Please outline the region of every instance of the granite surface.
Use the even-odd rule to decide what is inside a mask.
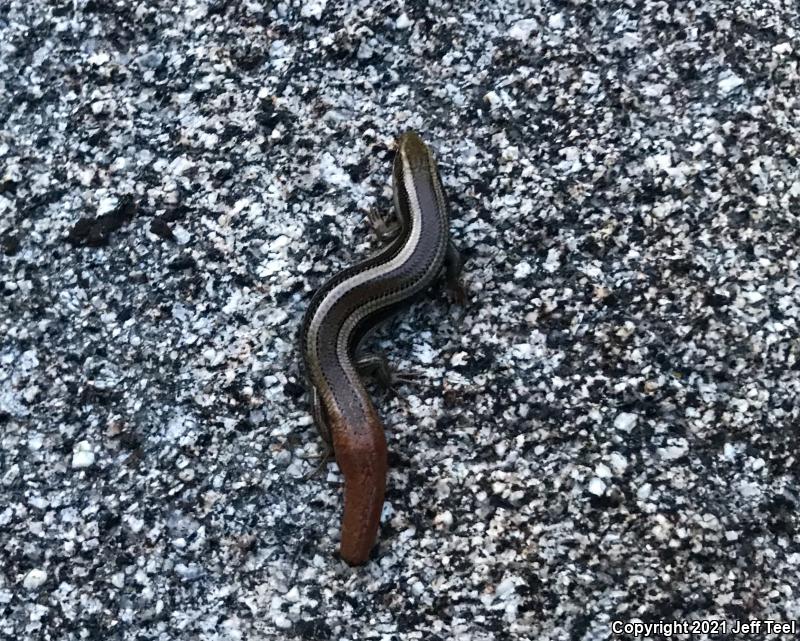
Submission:
[[[800,10],[794,1],[479,1],[335,2],[3,0],[0,17],[0,637],[18,640],[283,639],[382,640],[609,639],[612,621],[800,619],[800,549],[798,476],[800,127]],[[376,337],[395,369],[418,378],[374,395],[387,426],[391,469],[379,545],[367,566],[353,570],[337,558],[342,481],[333,462],[309,479],[322,451],[296,370],[295,333],[312,292],[329,274],[376,249],[365,215],[391,207],[390,167],[394,137],[406,128],[418,130],[436,151],[453,212],[453,236],[466,255],[467,305],[459,307],[435,290]]]

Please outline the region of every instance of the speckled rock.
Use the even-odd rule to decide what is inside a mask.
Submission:
[[[176,3],[10,0],[0,4],[0,625],[2,638],[54,640],[259,639],[379,640],[610,639],[610,621],[800,619],[800,550],[797,436],[800,352],[798,5],[791,2],[513,2],[244,2],[185,0]],[[409,127],[418,130],[436,151],[452,208],[454,238],[466,256],[467,305],[461,309],[436,290],[375,337],[394,367],[417,378],[374,396],[387,426],[391,468],[379,544],[369,565],[353,570],[337,558],[342,482],[334,464],[310,479],[321,452],[296,369],[295,333],[313,290],[330,274],[376,248],[365,214],[391,207],[392,140]]]

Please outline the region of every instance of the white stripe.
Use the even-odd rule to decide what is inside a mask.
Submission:
[[[337,343],[337,357],[342,364],[351,385],[362,384],[351,364],[347,352],[350,334],[364,317],[376,309],[383,308],[407,297],[407,292],[399,292],[392,296],[382,297],[368,305],[364,305],[357,309],[347,318],[340,331]],[[414,254],[421,239],[422,213],[412,174],[404,153],[403,157],[403,178],[409,200],[409,209],[411,213],[411,226],[412,232],[402,250],[395,258],[384,265],[385,269],[381,269],[379,273],[386,273],[402,265]]]
[[[398,254],[388,261],[356,274],[339,284],[327,294],[318,307],[309,325],[307,343],[310,348],[312,360],[319,362],[319,355],[317,347],[320,326],[333,306],[352,289],[403,266],[415,252],[420,242],[421,234],[422,214],[412,172],[405,150],[400,149],[403,180],[409,200],[411,234]],[[355,310],[343,325],[337,339],[337,356],[351,386],[360,390],[363,386],[353,367],[348,352],[350,334],[361,319],[373,311],[400,301],[409,296],[408,291],[380,298]],[[439,186],[434,183],[434,188],[439,204],[443,197]],[[416,283],[409,283],[411,290],[418,282],[424,282],[427,278],[421,278]]]
[[[419,243],[421,231],[421,212],[413,183],[413,179],[404,152],[401,151],[403,163],[403,174],[406,190],[410,197],[411,225],[412,232],[400,252],[386,263],[382,263],[349,278],[332,289],[319,305],[309,326],[309,344],[312,350],[314,360],[318,362],[317,341],[320,325],[333,306],[352,289],[381,275],[402,266],[413,254]],[[342,365],[346,367],[347,358],[342,359],[341,350],[339,356]]]

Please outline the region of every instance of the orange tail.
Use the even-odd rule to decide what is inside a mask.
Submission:
[[[351,433],[348,438],[337,439],[334,432],[334,446],[337,462],[345,478],[344,497],[344,510],[342,525],[340,553],[342,558],[351,565],[359,565],[365,563],[376,540],[384,498],[388,465],[386,442],[382,427],[378,426],[367,433],[356,436]]]

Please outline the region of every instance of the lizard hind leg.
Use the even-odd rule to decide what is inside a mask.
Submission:
[[[380,386],[386,390],[394,392],[394,383],[416,383],[422,377],[412,372],[393,373],[389,365],[388,361],[383,353],[374,353],[370,352],[361,354],[356,361],[356,366],[360,374],[374,378]]]
[[[455,302],[460,305],[464,304],[466,300],[466,290],[461,279],[461,275],[463,270],[464,260],[460,252],[451,239],[448,243],[445,259],[445,276],[448,289],[451,293]]]
[[[323,440],[330,446],[332,446],[332,437],[329,425],[328,417],[322,400],[316,387],[312,387],[311,395],[312,415],[318,431]]]
[[[396,216],[389,214],[383,214],[373,210],[367,214],[368,221],[373,231],[380,241],[387,243],[395,239],[400,233],[402,229],[402,222]]]
[[[316,427],[325,444],[325,450],[320,456],[320,463],[304,478],[308,479],[316,476],[325,465],[332,459],[334,454],[333,441],[329,425],[327,414],[319,394],[316,388],[312,386],[311,396],[312,414]]]

